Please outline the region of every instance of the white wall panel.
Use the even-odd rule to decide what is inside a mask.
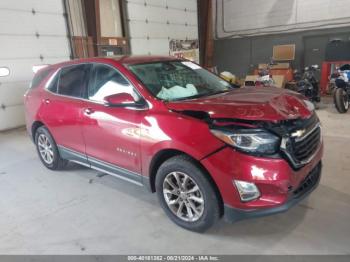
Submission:
[[[32,66],[42,64],[54,64],[62,61],[62,59],[68,59],[65,57],[61,57],[53,58],[45,57],[43,61],[38,57],[36,58],[30,58],[26,59],[22,58],[18,59],[0,59],[0,66],[7,65],[11,70],[10,75],[7,77],[0,78],[0,88],[2,96],[0,97],[7,95],[12,96],[11,92],[4,94],[3,89],[4,84],[9,83],[24,82],[28,83],[32,79],[33,75]]]
[[[63,14],[63,6],[61,0],[0,0],[0,66],[7,66],[10,70],[10,76],[0,78],[0,130],[16,127],[24,124],[23,99],[23,94],[28,88],[33,75],[32,66],[38,64],[50,64],[55,63],[69,59],[70,51],[66,28],[65,20]]]
[[[20,105],[12,105],[6,108],[6,110],[0,110],[0,120],[1,118],[0,125],[0,130],[5,130],[11,128],[22,126],[24,123],[24,108],[23,104],[18,104]]]
[[[34,15],[30,12],[19,12],[15,10],[8,10],[0,8],[0,35],[6,35],[4,34],[13,35],[22,35],[25,33],[28,35],[34,36],[36,32],[40,33],[42,35],[47,35],[66,36],[66,27],[64,19],[62,19],[62,14],[52,14],[42,13],[38,15]],[[44,21],[51,21],[49,22],[42,22]]]
[[[237,1],[235,0],[219,0],[213,1],[214,7],[214,12],[217,17],[216,32],[217,38],[228,37],[235,37],[276,33],[291,32],[316,29],[342,27],[346,26],[350,23],[350,18],[347,8],[350,4],[350,0],[264,0],[266,1],[256,0]]]
[[[195,0],[167,0],[167,5],[172,8],[176,8],[180,10],[184,10],[185,9],[196,12],[197,10],[197,1]]]
[[[0,59],[17,59],[39,58],[41,54],[44,57],[61,57],[65,58],[69,57],[69,46],[66,37],[44,36],[37,38],[34,36],[18,36],[20,35],[13,36],[7,35],[9,36],[0,35],[0,41],[1,45],[0,52]]]
[[[197,8],[197,0],[129,0],[127,3],[127,10],[129,22],[129,29],[132,54],[152,54],[169,55],[169,39],[198,39]]]
[[[38,13],[43,12],[55,14],[63,14],[63,8],[62,1],[56,0],[24,0],[26,1],[20,0],[1,0],[0,3],[0,9],[8,9],[18,11],[32,11],[33,9]]]
[[[7,103],[5,103],[6,107],[16,106],[22,104],[23,100],[23,93],[27,90],[29,85],[28,81],[15,81],[11,82],[2,82],[0,87],[2,91],[5,95],[1,98]],[[7,95],[10,94],[12,95]]]
[[[143,39],[133,39],[132,41],[131,48],[131,52],[132,54],[141,55],[145,54],[154,55],[169,55],[169,40],[167,39],[149,39],[151,40]]]
[[[197,36],[197,27],[188,27],[185,33],[183,29],[183,25],[167,25],[165,29],[163,24],[157,23],[149,24],[145,24],[138,22],[132,21],[134,22],[129,23],[129,29],[132,36],[132,40],[143,39],[147,40],[147,35],[151,39],[158,39],[156,38],[166,39],[170,38],[175,39],[196,39],[197,37],[193,38],[193,36]]]

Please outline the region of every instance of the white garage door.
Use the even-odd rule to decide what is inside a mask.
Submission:
[[[10,76],[0,78],[0,130],[3,130],[20,126],[24,124],[23,102],[23,94],[27,89],[33,75],[32,66],[39,64],[50,64],[69,59],[70,53],[70,49],[67,36],[63,5],[62,0],[0,0],[0,66],[7,66],[10,70]]]
[[[169,55],[169,39],[175,39],[183,40],[188,39],[198,39],[197,6],[197,0],[127,0],[127,9],[129,24],[131,50],[132,54]]]
[[[297,31],[321,29],[322,28],[331,28],[349,26],[350,20],[349,12],[348,8],[350,3],[350,0],[255,0],[243,1],[222,0],[218,1],[213,1],[217,16],[216,22],[217,34],[218,38],[235,36],[235,37],[277,33],[285,33]]]

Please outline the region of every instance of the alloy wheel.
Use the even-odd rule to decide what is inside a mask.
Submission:
[[[180,172],[170,172],[165,178],[163,184],[163,194],[166,202],[170,210],[179,218],[184,221],[193,222],[198,220],[203,214],[205,204],[203,195],[200,189],[195,181],[191,177],[184,173]]]
[[[344,106],[346,110],[349,108],[349,98],[347,93],[344,89],[343,91],[343,96]]]
[[[41,156],[45,163],[49,165],[53,163],[54,159],[54,153],[53,148],[47,136],[43,134],[40,134],[38,138],[38,146],[39,152]]]

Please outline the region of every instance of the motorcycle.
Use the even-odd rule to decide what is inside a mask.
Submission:
[[[347,112],[349,108],[350,96],[350,64],[346,64],[342,66],[341,66],[338,71],[338,76],[335,80],[334,101],[336,108],[339,113],[345,113]]]
[[[336,80],[339,76],[339,75],[338,71],[337,71],[333,73],[328,77],[329,81],[327,85],[327,93],[330,94],[334,94],[336,87]]]
[[[296,70],[294,72],[294,79],[296,82],[295,91],[302,94],[309,99],[312,103],[320,102],[320,91],[318,82],[315,76],[315,72],[320,70],[318,65],[313,65],[304,68],[304,72],[302,74],[300,71]]]
[[[270,64],[269,62],[266,67],[267,68],[259,69],[258,73],[258,77],[255,82],[255,86],[259,87],[262,86],[266,87],[267,86],[274,86],[275,83],[270,72],[271,67],[275,64],[271,58]]]

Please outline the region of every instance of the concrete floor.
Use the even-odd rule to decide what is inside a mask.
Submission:
[[[109,176],[97,177],[97,172],[71,164],[68,170],[60,172],[51,172],[42,165],[37,156],[33,145],[22,129],[0,134],[0,254],[160,254],[175,253],[192,254],[350,254],[350,113],[343,115],[336,113],[332,105],[321,106],[318,112],[323,124],[325,144],[324,172],[320,187],[310,197],[286,213],[268,217],[243,221],[233,224],[221,222],[205,234],[191,233],[176,226],[167,218],[159,206],[155,194],[150,194],[136,186]]]

